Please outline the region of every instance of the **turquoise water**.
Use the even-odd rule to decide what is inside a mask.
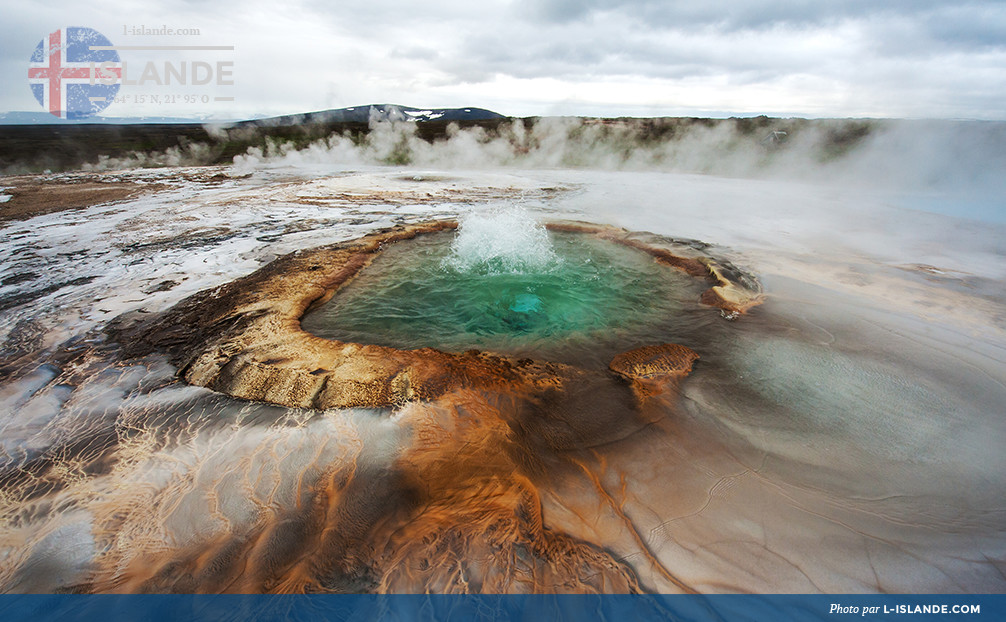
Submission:
[[[410,349],[430,346],[449,351],[462,351],[473,348],[580,362],[585,358],[603,357],[636,345],[672,340],[695,321],[697,311],[702,317],[713,316],[696,302],[705,285],[672,268],[657,263],[646,253],[584,234],[542,233],[548,247],[525,262],[484,254],[485,245],[471,245],[481,251],[471,252],[450,233],[426,235],[392,245],[322,307],[303,319],[304,330],[327,338]]]

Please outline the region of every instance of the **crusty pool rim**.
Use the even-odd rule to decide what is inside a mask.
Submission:
[[[476,350],[453,354],[430,348],[404,350],[383,346],[343,342],[317,337],[301,329],[301,317],[326,302],[389,245],[425,234],[454,230],[459,224],[451,219],[386,228],[356,239],[291,253],[276,259],[250,275],[188,297],[170,310],[151,318],[123,317],[108,330],[131,356],[166,351],[186,382],[240,398],[302,408],[385,407],[416,400],[432,400],[455,390],[467,388],[533,394],[562,389],[570,380],[594,373],[571,365],[508,357]],[[658,262],[710,283],[701,297],[700,302],[728,314],[742,314],[763,300],[757,280],[683,242],[592,223],[562,221],[546,223],[548,230],[590,235],[647,252]],[[696,356],[681,357],[680,345],[668,350],[670,358],[659,366],[670,380],[687,375]],[[611,372],[632,382],[631,374],[612,368]]]

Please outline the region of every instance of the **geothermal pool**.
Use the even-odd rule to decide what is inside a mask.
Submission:
[[[697,302],[706,285],[681,271],[658,263],[647,253],[580,233],[550,233],[538,223],[508,211],[475,216],[463,222],[460,234],[444,232],[392,245],[322,307],[302,319],[305,331],[331,339],[409,349],[432,347],[457,353],[473,348],[582,365],[589,361],[605,366],[613,355],[632,346],[681,338],[713,321],[710,310]]]
[[[847,185],[676,174],[557,170],[437,171],[276,164],[251,171],[220,169],[137,170],[103,174],[168,186],[138,199],[0,224],[0,333],[0,588],[4,591],[309,591],[1002,592],[1006,559],[1006,292],[1003,225],[922,211],[934,203],[955,204],[955,195],[882,192]],[[304,330],[329,339],[399,348],[479,349],[576,368],[562,391],[468,387],[428,401],[409,401],[384,408],[309,409],[236,398],[179,380],[179,368],[162,352],[135,355],[105,332],[110,324],[163,313],[195,293],[224,286],[287,254],[364,236],[386,226],[458,218],[462,229],[396,243],[303,320]],[[607,224],[658,237],[703,241],[697,247],[758,277],[765,302],[732,320],[697,301],[705,285],[634,250],[545,230],[536,224],[567,219]],[[642,396],[605,370],[609,360],[623,350],[662,342],[682,343],[700,356],[689,375]]]

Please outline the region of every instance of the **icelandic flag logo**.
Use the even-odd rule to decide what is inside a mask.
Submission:
[[[103,110],[112,102],[120,87],[122,66],[117,50],[111,49],[92,49],[92,47],[112,48],[112,43],[103,35],[94,29],[83,27],[66,27],[53,32],[39,42],[31,56],[28,73],[29,83],[34,96],[45,109],[55,116],[66,119],[79,119],[93,115]]]

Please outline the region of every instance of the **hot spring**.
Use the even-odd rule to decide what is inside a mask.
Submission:
[[[544,169],[477,171],[334,167],[301,163],[230,178],[223,169],[121,171],[90,176],[151,182],[149,195],[0,225],[0,592],[54,592],[1002,592],[1006,587],[1006,453],[1006,305],[1001,225],[918,211],[916,195],[874,196],[863,187],[655,172]],[[647,353],[671,343],[698,356],[671,374]],[[725,306],[745,283],[761,302],[735,317]],[[635,377],[610,365],[630,352],[642,353]]]
[[[607,363],[615,353],[643,344],[680,340],[713,321],[710,310],[698,304],[704,283],[658,261],[643,251],[587,234],[547,230],[522,209],[510,208],[487,213],[473,213],[462,220],[458,233],[435,233],[388,245],[377,258],[324,305],[303,317],[304,330],[327,339],[408,349],[431,347],[456,352],[474,348],[520,356],[535,356],[577,365]]]

